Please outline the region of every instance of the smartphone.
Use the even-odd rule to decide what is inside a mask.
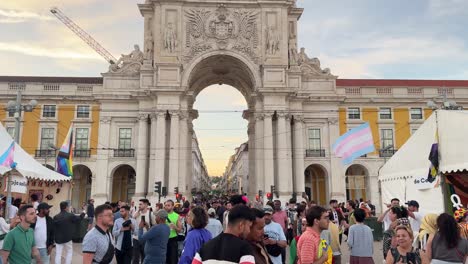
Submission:
[[[141,217],[141,221],[146,222],[145,219],[145,215],[142,215]]]
[[[416,264],[416,254],[414,252],[410,252],[406,254],[406,261],[407,259],[406,263],[411,264]]]
[[[266,234],[264,234],[264,239],[269,239],[269,236]]]

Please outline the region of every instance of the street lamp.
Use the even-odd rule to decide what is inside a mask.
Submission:
[[[19,144],[20,133],[21,117],[22,112],[32,112],[37,105],[37,101],[33,99],[27,104],[21,104],[21,100],[22,96],[21,91],[18,91],[17,94],[16,101],[10,101],[7,103],[6,110],[10,113],[14,113],[15,123],[15,135],[14,139],[17,144]],[[9,219],[8,215],[9,211],[9,207],[11,206],[11,185],[12,177],[11,173],[8,173],[7,190],[7,205],[5,209],[5,216]]]

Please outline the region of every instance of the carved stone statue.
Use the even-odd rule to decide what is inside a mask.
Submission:
[[[146,37],[145,38],[145,44],[144,42],[145,50],[144,54],[145,59],[150,60],[154,59],[153,58],[153,45],[154,45],[152,33],[151,31],[148,31],[148,33]]]
[[[143,62],[144,56],[143,52],[141,51],[140,50],[139,46],[135,44],[134,49],[130,54],[126,55],[127,54],[122,54],[118,61],[114,64],[110,65],[109,70],[111,72],[118,73],[116,72],[129,73],[134,73],[139,71],[141,66]]]
[[[266,43],[267,53],[273,55],[279,50],[280,38],[276,29],[274,26],[270,26],[267,31],[267,41]]]
[[[290,38],[289,41],[289,64],[292,65],[298,65],[298,56],[296,40],[295,38]]]
[[[299,54],[298,55],[297,62],[300,67],[304,70],[309,73],[314,72],[321,75],[330,75],[330,69],[328,68],[322,69],[320,64],[320,60],[319,59],[315,57],[313,58],[309,58],[305,52],[305,48],[302,47]]]
[[[164,35],[164,48],[170,52],[171,53],[173,53],[176,47],[176,45],[177,37],[172,23],[168,23],[165,30]]]

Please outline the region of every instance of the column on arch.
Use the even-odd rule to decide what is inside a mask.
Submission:
[[[294,148],[294,162],[293,160],[295,183],[295,191],[297,192],[298,198],[305,191],[305,187],[304,164],[304,157],[305,153],[304,146],[304,120],[302,116],[298,116],[294,115],[294,124],[293,128],[294,134],[294,140],[293,144]]]
[[[169,162],[169,166],[168,189],[168,193],[173,193],[175,187],[178,187],[180,192],[182,192],[182,186],[179,186],[179,160],[180,138],[179,132],[180,128],[179,118],[180,112],[178,111],[170,111],[170,139]]]
[[[178,181],[180,186],[179,188],[181,193],[185,196],[190,193],[190,189],[188,189],[187,182],[187,174],[191,174],[191,170],[189,170],[189,160],[187,159],[192,156],[187,154],[188,151],[191,155],[191,140],[189,141],[188,120],[189,122],[188,113],[189,112],[185,111],[180,113],[179,121],[180,123],[180,132],[179,138],[180,142],[179,155],[179,174]]]
[[[262,159],[264,152],[263,148],[264,144],[264,118],[263,114],[259,113],[254,113],[255,121],[254,145],[253,149],[249,147],[249,152],[255,152],[254,161],[255,159],[255,170],[256,186],[256,190],[262,190],[265,195],[266,191],[265,186],[264,163],[264,160]],[[249,165],[250,167],[250,162]]]
[[[164,180],[165,164],[165,153],[166,125],[166,111],[158,111],[151,115],[151,135],[150,158],[149,180],[148,187],[148,194],[153,194],[154,182],[158,181],[162,181],[162,186],[167,186]]]
[[[92,196],[97,204],[102,204],[109,200],[111,193],[111,181],[112,177],[109,177],[108,173],[108,164],[109,152],[110,144],[109,146],[110,137],[111,117],[101,117],[100,122],[100,128],[98,141],[98,145],[101,146],[97,151],[96,176],[92,183],[92,190],[94,190]]]
[[[146,181],[147,177],[148,155],[148,113],[141,113],[138,117],[138,126],[137,149],[136,177],[135,190],[135,199],[139,199],[145,197]],[[151,182],[147,185],[153,185]]]
[[[274,167],[273,144],[273,130],[272,121],[273,113],[269,112],[264,114],[263,124],[264,122],[263,139],[264,143],[263,148],[264,156],[264,187],[265,193],[270,191],[270,186],[274,184]]]
[[[256,165],[255,154],[256,156],[255,149],[255,116],[252,111],[246,110],[243,114],[244,119],[248,120],[248,132],[247,130],[248,138],[248,160],[249,158],[248,167],[247,184],[242,184],[248,188],[244,188],[243,192],[253,199],[257,192],[257,178],[255,177]]]
[[[277,113],[277,138],[276,136],[277,144],[277,151],[278,173],[278,190],[281,198],[286,199],[290,198],[292,194],[292,172],[290,151],[288,151],[288,146],[287,142],[291,136],[288,126],[287,122],[289,121],[287,114],[283,112],[279,112],[281,113]]]

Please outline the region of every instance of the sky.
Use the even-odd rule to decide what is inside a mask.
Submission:
[[[468,23],[468,0],[395,0],[391,1],[375,0],[346,1],[342,0],[298,0],[298,6],[305,8],[299,23],[299,47],[305,47],[309,57],[319,57],[323,68],[329,67],[334,75],[344,78],[434,79],[468,79],[468,34],[465,28]],[[144,0],[17,0],[0,2],[0,75],[69,76],[98,76],[107,70],[107,63],[49,12],[50,7],[56,6],[90,34],[116,57],[132,50],[133,44],[143,44],[143,20],[136,5]],[[245,100],[236,89],[226,86],[213,86],[202,91],[198,96],[194,107],[201,112],[194,124],[204,159],[211,175],[221,175],[234,148],[247,140],[247,122],[241,118],[242,110],[246,108]],[[228,109],[230,113],[221,113]]]

